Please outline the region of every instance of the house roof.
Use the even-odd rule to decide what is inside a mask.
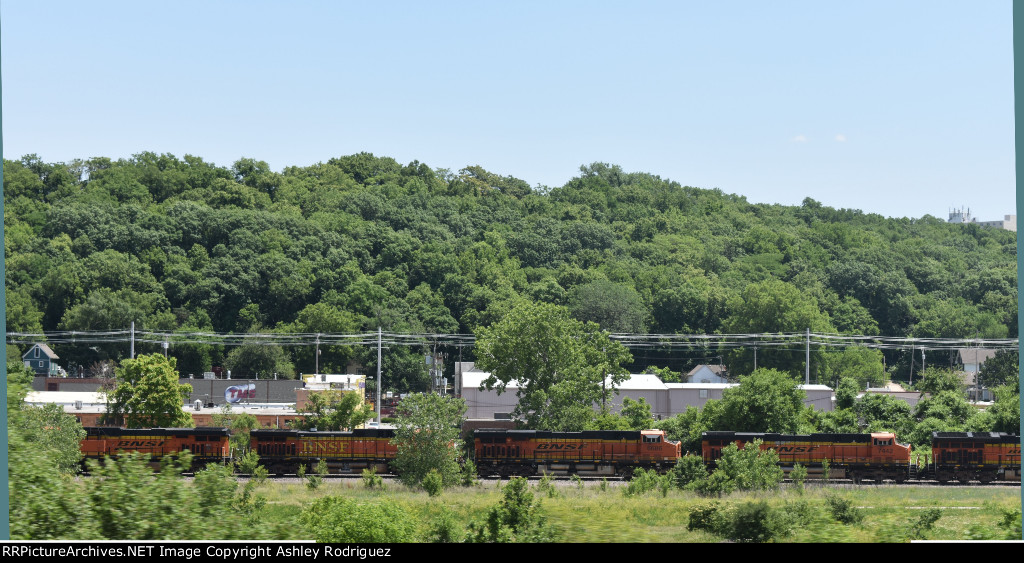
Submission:
[[[28,350],[22,357],[24,359],[28,357],[32,350],[37,347],[48,357],[52,360],[60,358],[45,344],[41,343],[36,343],[33,347]]]
[[[715,374],[723,377],[727,370],[724,365],[719,364],[715,365],[701,364],[694,367],[691,371],[687,373],[687,376],[691,376],[696,374],[701,368],[706,368],[711,371]]]
[[[997,350],[993,349],[979,348],[956,348],[958,363],[963,364],[982,364],[989,359],[995,356]]]

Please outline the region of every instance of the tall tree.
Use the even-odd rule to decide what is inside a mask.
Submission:
[[[159,354],[139,356],[135,359],[122,360],[120,366],[116,371],[117,385],[108,395],[108,417],[123,418],[125,427],[132,428],[173,427],[193,427],[194,423],[190,415],[182,408],[192,390],[192,385],[178,383],[179,378],[174,358],[166,358]]]
[[[741,377],[739,386],[723,391],[722,414],[717,423],[720,429],[727,429],[748,432],[764,432],[797,433],[799,424],[800,414],[804,407],[805,392],[797,388],[797,382],[786,373],[773,369],[759,368],[750,375]]]
[[[422,393],[403,398],[397,409],[395,436],[392,441],[397,445],[397,453],[393,464],[403,483],[418,487],[429,471],[435,470],[441,475],[444,485],[449,486],[456,484],[460,478],[459,458],[462,450],[461,427],[466,409],[465,400],[428,393]]]
[[[478,366],[492,374],[483,382],[486,388],[504,392],[509,384],[517,385],[518,403],[512,414],[531,428],[564,431],[580,431],[588,427],[594,416],[594,405],[604,405],[614,388],[629,375],[622,365],[632,360],[631,355],[620,343],[612,341],[595,323],[583,323],[571,318],[566,307],[524,302],[515,307],[500,322],[478,331],[477,340]]]

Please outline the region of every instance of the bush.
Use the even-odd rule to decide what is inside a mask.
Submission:
[[[361,475],[361,479],[364,485],[368,489],[375,489],[384,490],[384,483],[382,477],[376,474],[376,468],[367,468],[362,471]]]
[[[700,530],[706,531],[720,536],[725,530],[727,526],[720,509],[719,502],[711,502],[696,505],[690,511],[687,529],[691,531]]]
[[[942,515],[941,509],[935,508],[930,508],[922,511],[918,521],[911,527],[911,537],[914,539],[924,539],[925,533],[933,528],[935,523]]]
[[[319,498],[301,513],[300,522],[310,531],[317,542],[344,543],[396,543],[416,541],[415,532],[416,527],[415,520],[402,508],[389,499],[375,500],[371,503],[360,503],[354,500],[333,496]]]
[[[461,539],[463,532],[458,520],[451,511],[444,509],[441,514],[434,519],[433,524],[430,529],[429,540],[433,543],[458,543]]]
[[[443,478],[439,471],[432,469],[423,477],[421,484],[422,488],[427,492],[429,496],[437,496],[444,490]]]
[[[703,459],[699,456],[688,454],[683,457],[678,459],[676,465],[668,474],[672,482],[677,488],[684,489],[693,483],[707,478],[708,474]]]
[[[251,475],[256,472],[256,468],[260,466],[260,459],[258,454],[254,450],[250,450],[235,460],[235,464],[239,473]]]
[[[786,530],[779,515],[769,507],[766,501],[748,502],[738,505],[732,510],[727,535],[729,539],[740,542],[749,543],[765,543],[786,534]]]
[[[546,520],[540,512],[540,507],[529,487],[527,480],[521,477],[514,477],[502,489],[502,500],[489,510],[486,521],[471,523],[467,536],[467,542],[492,543],[523,542],[554,542],[558,535],[555,530],[546,524]]]
[[[473,486],[477,481],[477,468],[473,460],[467,458],[462,466],[461,475],[461,485],[465,487]]]
[[[855,524],[860,523],[863,519],[863,513],[859,510],[852,506],[852,500],[836,494],[828,494],[826,497],[826,502],[829,508],[831,514],[834,519],[844,524]]]
[[[804,485],[807,475],[807,469],[797,462],[790,473],[790,477],[796,490],[802,495],[804,491]]]
[[[1022,513],[1020,509],[1013,510],[1004,512],[1002,521],[999,526],[1007,530],[1007,533],[1006,539],[1014,540],[1018,540],[1022,538]]]
[[[658,473],[654,470],[645,470],[642,468],[637,468],[634,473],[632,478],[623,490],[624,496],[632,496],[644,494],[658,487],[659,483],[659,478]]]

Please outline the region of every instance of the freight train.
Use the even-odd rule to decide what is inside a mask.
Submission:
[[[725,446],[761,440],[761,448],[775,450],[785,471],[799,463],[811,473],[821,473],[827,462],[830,478],[902,482],[913,479],[969,482],[1020,481],[1020,436],[1000,433],[933,433],[931,463],[913,464],[909,445],[900,444],[893,433],[796,435],[763,433],[705,432],[702,436],[702,457],[709,470],[715,468]],[[479,476],[545,475],[620,476],[628,479],[638,467],[665,473],[673,467],[682,454],[680,443],[667,440],[663,430],[568,432],[482,429],[474,432],[473,451]],[[323,432],[288,430],[251,430],[250,446],[271,475],[296,474],[300,465],[312,470],[322,459],[331,473],[358,473],[367,468],[380,473],[393,473],[391,464],[397,453],[392,429],[366,429],[347,432]],[[87,437],[81,441],[84,459],[96,459],[133,450],[156,457],[191,451],[194,470],[211,463],[230,462],[229,430],[220,428],[126,430],[113,428],[87,428]]]
[[[765,450],[775,450],[782,468],[787,471],[799,464],[808,469],[808,473],[822,473],[827,462],[830,478],[847,478],[857,482],[864,480],[880,481],[889,480],[901,483],[912,477],[911,446],[898,443],[893,433],[849,434],[819,434],[797,435],[766,433],[744,433],[715,431],[702,433],[702,453],[705,464],[712,469],[722,455],[722,449],[732,443],[742,448],[746,443],[761,440],[760,449]]]

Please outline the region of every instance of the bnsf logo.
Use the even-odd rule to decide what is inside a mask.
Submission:
[[[118,442],[118,447],[155,447],[162,446],[166,441],[154,440],[123,440]]]
[[[814,451],[819,448],[815,446],[782,446],[775,448],[777,452],[782,453],[806,453]]]
[[[583,444],[543,444],[537,444],[536,449],[539,450],[581,450],[585,448]]]

